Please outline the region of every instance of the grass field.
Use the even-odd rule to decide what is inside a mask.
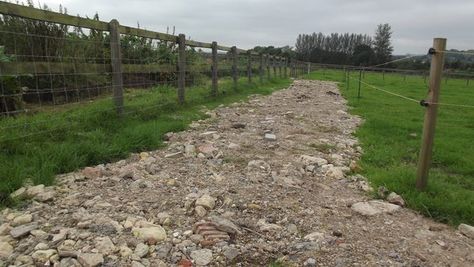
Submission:
[[[267,94],[290,85],[290,79],[275,79],[261,83],[247,83],[246,79],[240,79],[237,90],[232,89],[230,80],[221,79],[219,87],[220,93],[218,97],[211,98],[209,85],[187,88],[186,105],[178,106],[175,88],[162,86],[147,90],[128,90],[125,95],[125,115],[121,118],[117,117],[110,99],[104,99],[81,105],[73,104],[63,107],[59,110],[45,111],[32,116],[23,116],[15,118],[5,118],[0,121],[0,205],[8,204],[8,194],[18,188],[28,179],[36,184],[53,184],[55,174],[70,172],[82,167],[109,162],[127,157],[128,153],[156,149],[162,145],[162,137],[165,132],[185,130],[190,122],[206,117],[201,111],[204,106],[209,108],[246,99],[250,94]]]
[[[356,133],[365,152],[360,163],[364,170],[362,174],[366,176],[375,188],[382,185],[402,195],[410,207],[438,220],[456,225],[461,222],[474,224],[474,108],[468,108],[440,106],[436,133],[432,168],[430,173],[428,189],[424,192],[419,192],[415,189],[416,167],[421,141],[424,112],[424,108],[418,104],[374,89],[366,85],[361,86],[361,99],[357,97],[359,72],[352,72],[348,89],[342,71],[334,70],[319,70],[306,77],[312,79],[338,81],[342,92],[351,107],[351,112],[364,118],[365,122]],[[381,73],[366,72],[363,81],[371,85],[418,100],[425,99],[428,88],[422,76],[407,76],[405,81],[404,77],[398,74],[385,74],[384,80]],[[448,83],[442,82],[440,102],[468,105],[474,105],[474,82],[469,87],[464,80],[449,79]]]

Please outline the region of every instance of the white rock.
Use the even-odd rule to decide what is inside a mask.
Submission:
[[[49,246],[45,243],[41,242],[37,244],[34,248],[34,250],[48,250],[49,248]]]
[[[15,260],[15,265],[20,266],[34,266],[34,262],[32,257],[28,255],[19,255]],[[71,266],[70,264],[69,266]]]
[[[57,254],[57,251],[54,249],[49,249],[47,250],[38,250],[36,251],[31,255],[35,262],[44,263],[46,263],[53,255]]]
[[[32,186],[27,188],[26,193],[26,194],[28,197],[32,197],[36,196],[36,195],[44,192],[45,188],[46,187],[42,184],[34,186]]]
[[[262,160],[251,160],[253,161],[249,161],[247,165],[247,171],[255,171],[268,173],[271,172],[271,166],[266,162]]]
[[[32,222],[33,218],[34,217],[30,214],[25,214],[15,217],[11,224],[13,225],[11,226],[17,226]]]
[[[207,210],[202,206],[196,206],[195,209],[195,215],[198,217],[203,217],[207,214]]]
[[[195,205],[198,206],[202,206],[205,208],[210,210],[214,208],[215,206],[215,202],[216,202],[215,198],[214,198],[207,194],[204,194],[204,195],[197,199]]]
[[[404,205],[405,207],[405,202],[403,198],[399,195],[394,192],[391,192],[387,197],[387,201],[390,203],[398,205],[403,207]]]
[[[133,252],[130,248],[125,245],[124,245],[119,248],[119,252],[121,256],[121,257],[126,258],[133,254]]]
[[[144,267],[146,266],[141,263],[137,261],[132,261],[131,267]]]
[[[149,250],[149,246],[143,243],[139,243],[135,248],[134,253],[132,253],[138,257],[138,258],[142,258],[146,256],[148,254]]]
[[[344,178],[344,174],[341,168],[337,167],[329,167],[329,168],[326,173],[326,176],[336,179],[340,179]]]
[[[161,226],[155,225],[157,226],[142,228],[133,228],[132,231],[133,235],[137,237],[146,242],[158,242],[162,241],[166,239],[166,231]]]
[[[304,235],[304,239],[315,242],[322,242],[320,241],[324,240],[324,234],[319,232],[314,232],[309,234],[305,236]]]
[[[240,149],[240,145],[234,143],[230,143],[228,146],[229,149],[237,150]]]
[[[217,216],[212,216],[209,218],[216,226],[216,227],[218,230],[233,234],[241,234],[240,229],[238,226],[231,221],[225,218]]]
[[[0,225],[0,236],[3,235],[7,235],[12,228],[8,223],[4,223]]]
[[[213,254],[212,256],[212,251],[209,249],[203,249],[199,250],[196,250],[192,251],[190,255],[196,265],[204,266],[209,264],[212,260]]]
[[[77,256],[77,258],[80,264],[82,264],[83,267],[94,267],[102,265],[104,261],[104,259],[102,255],[97,253],[79,253]]]
[[[56,193],[53,189],[49,189],[49,190],[36,194],[33,198],[38,201],[41,202],[45,202],[52,201],[56,195]]]
[[[377,200],[370,200],[372,201],[364,202],[359,202],[352,205],[350,208],[356,212],[366,216],[371,216],[384,213],[391,213],[395,212],[400,209],[400,206],[385,202]]]
[[[176,158],[180,157],[183,153],[184,152],[174,152],[176,153],[172,153],[165,155],[165,158]]]
[[[63,241],[67,238],[67,235],[69,231],[68,229],[60,229],[58,234],[53,235],[52,242],[53,244],[57,244]]]
[[[72,258],[62,258],[60,262],[59,267],[82,267],[82,266],[76,259]]]
[[[189,145],[185,145],[185,150],[184,148],[185,155],[189,157],[190,156],[194,156],[196,153],[196,147],[193,145],[187,144]]]
[[[116,248],[114,244],[110,238],[108,237],[97,237],[95,240],[95,247],[98,251],[98,252],[102,254],[107,255],[114,253],[116,250]]]
[[[5,260],[12,254],[14,249],[13,248],[8,242],[0,242],[0,259],[5,259]]]
[[[269,141],[276,141],[277,139],[276,135],[271,133],[266,133],[264,136],[264,140]]]
[[[306,155],[302,155],[300,158],[301,162],[305,165],[307,166],[309,165],[313,165],[322,166],[327,164],[329,162],[325,159],[311,156]]]
[[[15,227],[16,228],[11,229],[10,234],[13,238],[17,238],[21,237],[30,233],[30,231],[34,230],[38,228],[38,224],[36,222],[32,222],[34,223],[31,223]]]
[[[259,226],[260,231],[267,232],[274,232],[282,230],[282,227],[276,224],[267,223],[264,219],[260,219],[257,223],[258,228]]]
[[[223,250],[223,255],[230,261],[231,261],[235,258],[240,254],[240,252],[237,248],[231,247],[225,247]]]
[[[311,258],[308,258],[303,264],[303,266],[313,267],[316,266],[317,263],[315,259]]]
[[[465,224],[461,224],[458,226],[458,230],[464,235],[471,238],[472,239],[474,239],[474,227],[470,225]]]
[[[26,196],[26,188],[24,187],[20,187],[20,188],[10,194],[10,197],[13,198],[24,198],[22,197]]]

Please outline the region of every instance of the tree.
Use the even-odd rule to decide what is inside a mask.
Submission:
[[[374,57],[374,51],[371,46],[364,44],[362,44],[355,47],[352,57],[352,63],[357,66],[367,66],[373,63]]]
[[[305,34],[300,34],[297,39],[295,47],[296,55],[299,60],[309,61],[317,63],[348,64],[349,64],[355,49],[358,45],[365,45],[370,46],[372,42],[372,38],[370,36],[362,34],[346,33],[341,34],[339,33],[332,33],[327,35],[320,32],[319,33]]]
[[[380,24],[378,25],[375,33],[374,42],[374,51],[376,59],[376,63],[381,63],[389,61],[391,59],[393,50],[393,46],[391,44],[391,37],[392,33],[390,24],[384,23],[386,24]]]

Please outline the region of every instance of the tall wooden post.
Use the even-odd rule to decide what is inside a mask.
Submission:
[[[311,64],[309,61],[307,64],[307,74],[309,75],[311,71]]]
[[[282,78],[283,77],[282,66],[282,60],[284,60],[280,57],[279,56],[277,61],[278,63],[278,72],[279,78]]]
[[[267,78],[269,81],[271,77],[270,68],[270,55],[267,54],[265,57],[266,58],[265,63],[266,61]]]
[[[111,63],[112,73],[112,84],[114,96],[114,100],[116,111],[118,115],[122,115],[124,107],[123,90],[122,61],[121,51],[120,47],[120,43],[119,22],[114,19],[109,23],[110,37]]]
[[[277,74],[276,68],[277,58],[278,57],[272,56],[272,63],[273,73],[273,77],[276,78]]]
[[[233,87],[235,89],[237,89],[238,83],[238,77],[237,60],[238,60],[237,55],[237,49],[234,45],[231,49],[232,59],[232,69]]]
[[[247,54],[247,71],[248,83],[251,83],[252,81],[252,56],[250,51],[248,51]]]
[[[347,80],[346,89],[348,90],[350,87],[350,70],[348,70],[347,75]]]
[[[212,42],[211,48],[212,50],[212,63],[211,67],[212,77],[212,84],[211,95],[213,96],[217,96],[218,94],[218,68],[217,49],[217,42]]]
[[[284,60],[284,78],[288,78],[288,59],[287,56]]]
[[[264,58],[263,54],[260,54],[259,57],[259,73],[260,83],[263,83],[264,75]]]
[[[296,78],[296,63],[293,59],[291,62],[291,75],[294,77],[292,78]]]
[[[180,104],[184,104],[185,100],[185,88],[186,68],[185,70],[186,64],[186,53],[185,49],[186,47],[185,40],[186,42],[185,35],[180,33],[177,39],[178,45],[178,97],[178,101]]]
[[[362,74],[362,70],[360,70],[359,73],[359,77],[358,92],[358,98],[362,97],[361,96],[361,88]]]
[[[437,110],[437,104],[439,100],[440,86],[444,64],[444,54],[443,52],[446,48],[446,39],[442,38],[435,38],[433,42],[434,53],[432,56],[430,72],[430,76],[428,96],[426,102],[427,102],[423,132],[422,146],[420,152],[417,174],[416,187],[419,190],[423,190],[426,188],[429,174],[429,170],[431,162],[434,137],[436,124]]]

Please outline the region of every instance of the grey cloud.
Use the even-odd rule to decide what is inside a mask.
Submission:
[[[474,24],[474,0],[454,0],[450,1],[432,0],[357,0],[310,1],[296,0],[213,0],[194,1],[190,0],[137,0],[133,1],[115,0],[90,1],[72,0],[42,0],[54,9],[61,3],[68,8],[70,14],[93,15],[96,11],[105,20],[118,19],[122,24],[134,26],[139,22],[142,27],[158,31],[165,31],[167,26],[176,26],[177,32],[186,34],[199,41],[214,41],[227,45],[236,45],[243,48],[250,48],[257,45],[293,46],[298,33],[325,32],[349,32],[373,34],[377,24],[386,22],[392,24],[395,53],[425,53],[430,46],[434,37],[447,37],[449,48],[465,49],[474,48],[474,34],[471,29]]]

